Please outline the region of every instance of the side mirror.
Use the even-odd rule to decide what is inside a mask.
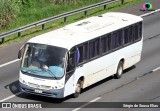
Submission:
[[[18,55],[18,59],[21,59],[22,54],[22,50],[19,50]]]
[[[21,59],[22,55],[22,51],[24,48],[24,44],[20,49],[18,53],[18,59]]]

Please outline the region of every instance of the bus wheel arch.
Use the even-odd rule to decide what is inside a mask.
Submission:
[[[82,76],[78,79],[81,80],[81,89],[83,89],[84,80],[84,76]]]
[[[125,61],[123,57],[119,62],[117,66],[116,72],[117,73],[113,76],[117,79],[121,78],[122,74],[123,74],[124,66]]]
[[[78,97],[81,92],[82,88],[83,88],[84,78],[83,76],[79,78],[76,84],[75,88],[75,92],[73,93],[73,97],[76,98]]]

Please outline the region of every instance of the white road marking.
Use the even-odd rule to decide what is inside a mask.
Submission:
[[[0,101],[1,102],[3,102],[12,98],[21,94],[23,93],[21,92],[19,92],[14,95],[12,95],[8,97],[1,100]]]
[[[18,61],[20,61],[20,59],[15,59],[15,60],[5,63],[1,65],[0,64],[0,68],[8,65],[14,63]]]
[[[160,9],[157,9],[157,10],[149,12],[150,13],[146,13],[139,16],[144,17],[152,14],[158,12],[160,12]]]
[[[83,105],[78,108],[77,108],[71,111],[77,111],[86,106],[92,103],[93,102],[97,101],[98,100],[102,98],[100,97],[98,97],[94,99]]]
[[[154,72],[160,69],[160,67],[157,68],[151,71],[153,71]]]

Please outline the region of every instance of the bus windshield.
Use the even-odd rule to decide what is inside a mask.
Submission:
[[[37,44],[29,43],[30,44],[26,44],[26,45],[23,56],[22,60],[21,71],[22,73],[30,75],[43,77],[52,78],[59,78],[63,77],[64,73],[64,69],[65,57],[67,50],[67,49],[62,48],[54,46],[45,45],[41,44]]]

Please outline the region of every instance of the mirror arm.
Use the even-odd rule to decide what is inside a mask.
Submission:
[[[22,45],[20,49],[21,51],[23,49],[25,45]]]

